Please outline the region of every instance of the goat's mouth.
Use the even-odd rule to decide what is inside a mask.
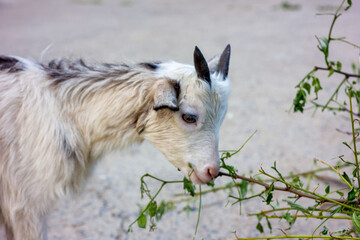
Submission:
[[[196,184],[206,184],[206,183],[211,181],[212,179],[207,180],[209,179],[204,180],[199,177],[196,173],[197,172],[193,171],[192,172],[189,178],[190,178],[191,182],[195,183]]]
[[[195,184],[205,184],[213,180],[215,178],[209,175],[205,175],[200,173],[193,169],[191,169],[190,174],[189,173],[188,178]]]
[[[193,167],[185,167],[180,170],[183,172],[187,179],[189,179],[192,183],[197,184],[205,184],[215,179],[218,174],[219,171],[220,170],[216,169],[209,170],[207,167],[205,171],[199,171],[195,168],[197,167],[191,166]]]

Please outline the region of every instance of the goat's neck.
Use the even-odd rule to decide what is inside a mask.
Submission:
[[[142,122],[146,117],[147,113],[151,110],[153,105],[152,90],[155,80],[154,78],[141,78],[141,74],[135,79],[131,79],[111,88],[100,88],[76,104],[72,104],[70,113],[81,136],[88,152],[88,156],[91,160],[98,159],[108,152],[116,149],[123,148],[134,143],[143,141],[141,134],[142,127]]]

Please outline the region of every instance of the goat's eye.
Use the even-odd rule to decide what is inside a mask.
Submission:
[[[197,116],[195,115],[188,114],[184,114],[183,113],[182,118],[186,123],[195,123],[197,120]]]

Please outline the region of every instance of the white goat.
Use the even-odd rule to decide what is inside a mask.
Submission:
[[[200,184],[207,183],[216,177],[219,171],[218,140],[219,129],[226,112],[230,86],[227,78],[230,54],[230,44],[220,56],[213,58],[208,64],[197,46],[194,52],[194,66],[174,62],[160,63],[143,63],[131,65],[99,64],[85,64],[82,60],[75,62],[66,60],[52,61],[46,65],[16,57],[0,56],[0,220],[5,226],[8,239],[23,240],[46,239],[46,215],[57,200],[65,195],[80,192],[95,162],[110,151],[123,148],[131,144],[148,140],[160,150],[174,166],[180,170],[195,183]]]

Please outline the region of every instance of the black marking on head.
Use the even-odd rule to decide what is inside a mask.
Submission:
[[[156,111],[163,109],[170,109],[172,111],[179,111],[179,107],[174,107],[166,105],[159,105],[161,106],[157,106],[155,107],[154,105],[153,109]]]
[[[180,93],[180,85],[178,81],[171,79],[166,79],[166,82],[165,82],[157,87],[156,86],[156,91],[154,97],[154,101],[153,110],[157,111],[166,108],[172,111],[179,111],[178,100]]]
[[[7,72],[12,73],[13,73],[25,70],[25,67],[23,63],[15,58],[3,55],[0,55],[0,71],[4,71],[7,70]]]
[[[104,63],[105,64],[90,65],[86,64],[82,59],[74,62],[66,59],[64,60],[54,60],[50,61],[47,65],[41,65],[46,72],[49,77],[53,80],[53,84],[57,85],[67,81],[71,79],[85,77],[94,81],[100,81],[105,79],[109,77],[115,77],[126,74],[130,72],[129,66],[125,64],[118,65],[114,64]]]
[[[139,63],[140,66],[147,69],[151,71],[156,71],[158,69],[160,62],[142,62],[144,63]]]

